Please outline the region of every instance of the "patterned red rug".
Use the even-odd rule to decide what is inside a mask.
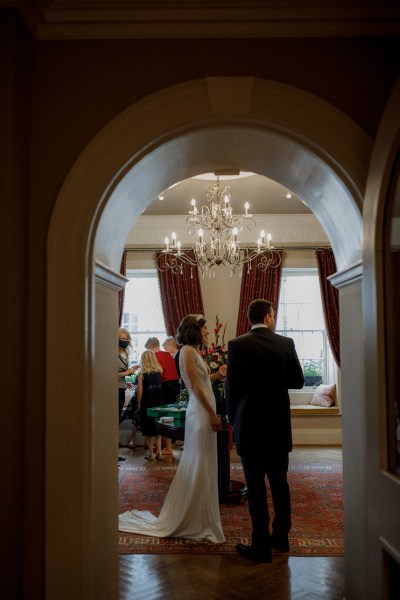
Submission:
[[[342,469],[340,464],[312,464],[295,464],[290,466],[289,477],[292,501],[292,528],[290,534],[291,555],[300,556],[344,556],[342,486]],[[197,543],[179,538],[167,538],[163,539],[123,532],[119,533],[119,553],[124,554],[146,554],[207,553],[222,554],[235,552],[235,546],[239,543],[250,543],[251,527],[248,511],[247,502],[240,504],[220,504],[222,525],[226,539],[224,544]],[[156,464],[146,465],[128,465],[119,468],[120,513],[134,509],[148,510],[157,515],[160,510],[169,486],[176,469],[176,464]],[[244,481],[241,464],[231,464],[232,479]]]

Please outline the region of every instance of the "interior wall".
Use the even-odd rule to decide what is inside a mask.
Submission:
[[[27,133],[30,123],[30,106],[32,95],[32,79],[33,45],[29,35],[21,28],[17,15],[12,11],[6,11],[3,15],[0,9],[0,151],[1,159],[0,172],[0,274],[1,280],[0,309],[2,317],[1,334],[1,381],[2,399],[0,411],[0,477],[3,483],[0,501],[0,532],[4,541],[0,550],[0,562],[2,566],[1,585],[2,593],[11,598],[13,593],[20,596],[23,585],[20,566],[23,562],[25,542],[32,536],[41,544],[43,537],[42,504],[37,493],[43,487],[43,448],[34,442],[35,435],[41,435],[44,427],[42,407],[38,406],[34,412],[26,404],[24,381],[34,373],[33,364],[28,364],[27,341],[30,334],[27,302],[29,283],[29,239],[27,233],[29,206],[29,141]],[[27,567],[32,573],[43,566],[40,555],[33,555]],[[30,502],[36,513],[35,521],[24,517],[24,502]],[[25,473],[23,467],[28,451],[35,458],[31,471]],[[40,361],[43,357],[42,340],[38,339],[36,351]],[[37,581],[32,584],[32,591],[41,593],[41,582]],[[35,431],[33,435],[28,428],[28,422]],[[24,439],[26,431],[28,437],[26,445]]]
[[[66,395],[60,412],[54,414],[55,423],[65,430],[65,414],[70,419],[71,399],[79,406],[84,400],[81,372],[83,367],[82,332],[88,330],[80,306],[88,291],[86,264],[92,258],[86,244],[96,223],[99,200],[122,163],[115,159],[114,169],[105,160],[86,164],[63,197],[61,225],[57,232],[58,242],[50,258],[47,253],[50,222],[62,189],[79,162],[80,154],[106,124],[134,103],[142,101],[147,95],[169,86],[209,75],[252,75],[281,82],[316,94],[356,121],[368,135],[374,138],[382,111],[398,71],[399,40],[381,39],[214,40],[114,41],[35,41],[28,34],[13,9],[0,8],[1,125],[3,149],[1,187],[5,199],[0,208],[5,261],[1,263],[3,290],[0,300],[1,313],[8,316],[3,326],[4,366],[4,399],[1,425],[3,450],[1,466],[9,484],[1,497],[1,513],[5,520],[3,531],[10,531],[4,564],[13,584],[10,597],[20,597],[19,587],[32,599],[45,597],[44,514],[46,491],[44,472],[46,449],[46,378],[49,368],[45,356],[49,335],[46,331],[50,324],[54,355],[59,365],[58,377],[47,393],[50,400],[59,389],[72,387],[77,396]],[[47,281],[61,263],[63,272],[53,279],[55,308],[50,317]],[[107,146],[108,155],[118,154],[124,144],[127,155],[130,142],[120,129],[120,143]],[[63,312],[57,308],[64,305],[63,292],[66,280],[71,296]],[[15,358],[22,355],[23,381],[15,371]],[[63,469],[54,464],[54,477],[63,485]],[[82,468],[82,454],[76,451],[75,471]],[[74,573],[69,581],[79,587],[79,574]],[[56,454],[68,446],[55,441]],[[89,177],[91,185],[80,195],[82,185]],[[74,339],[60,345],[62,333]],[[195,106],[198,98],[194,95],[190,103]]]

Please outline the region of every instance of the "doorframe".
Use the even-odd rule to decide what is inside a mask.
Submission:
[[[372,153],[366,189],[364,211],[364,248],[363,252],[364,266],[363,297],[368,301],[364,302],[364,323],[366,354],[366,371],[367,375],[366,398],[367,413],[366,432],[368,440],[367,453],[368,467],[367,478],[367,497],[368,564],[367,599],[384,598],[384,582],[383,557],[386,552],[400,565],[400,479],[388,470],[387,449],[388,442],[387,423],[387,401],[385,315],[386,310],[384,273],[385,247],[385,216],[393,171],[400,152],[400,79],[393,90],[380,124]]]

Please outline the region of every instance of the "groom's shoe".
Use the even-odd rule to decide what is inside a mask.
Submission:
[[[251,545],[238,544],[236,547],[236,551],[242,556],[250,560],[261,562],[268,563],[272,562],[272,558],[270,549],[264,549],[260,550]]]
[[[287,535],[281,536],[279,536],[272,534],[270,539],[271,541],[271,547],[281,552],[289,552],[290,549],[288,537]]]

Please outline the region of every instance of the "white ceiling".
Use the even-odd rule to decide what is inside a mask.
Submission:
[[[309,208],[294,194],[289,200],[286,195],[292,192],[275,181],[262,176],[253,174],[249,177],[235,178],[221,177],[220,182],[221,189],[228,185],[231,191],[232,197],[231,205],[235,214],[244,213],[244,205],[247,201],[250,205],[249,212],[253,214],[311,214]],[[212,176],[211,180],[191,178],[178,183],[163,192],[164,200],[155,199],[144,212],[143,215],[168,215],[187,214],[191,207],[191,199],[195,197],[197,207],[200,208],[202,204],[207,204],[206,193],[209,186],[217,179]]]

